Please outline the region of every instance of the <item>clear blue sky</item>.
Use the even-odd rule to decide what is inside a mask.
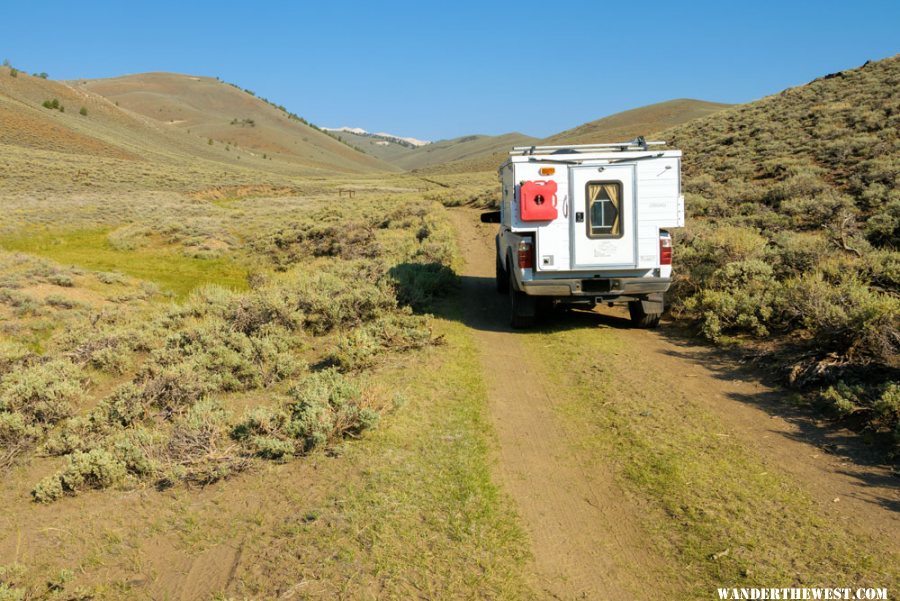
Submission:
[[[900,0],[840,2],[746,1],[560,1],[346,2],[339,0],[301,2],[82,1],[78,2],[3,0],[0,57],[29,72],[47,71],[54,79],[96,78],[148,71],[167,71],[214,76],[252,90],[322,126],[356,126],[431,140],[473,133],[497,134],[516,130],[542,137],[618,111],[673,98],[690,97],[732,103],[749,101],[820,76],[900,52]]]

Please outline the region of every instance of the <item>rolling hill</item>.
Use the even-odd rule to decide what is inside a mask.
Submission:
[[[484,135],[469,135],[447,140],[442,140],[419,146],[406,145],[345,131],[332,133],[357,148],[384,160],[404,170],[416,170],[459,161],[476,161],[484,157],[507,151],[512,146],[535,143],[538,139],[516,132],[494,136]]]
[[[411,153],[395,160],[394,163],[400,167],[409,170],[421,169],[440,164],[464,161],[476,161],[485,156],[491,156],[498,152],[506,152],[513,146],[530,144],[535,142],[536,138],[515,132],[495,136],[481,135],[470,135],[448,140],[439,141],[416,149]]]
[[[668,128],[720,111],[730,105],[690,99],[678,99],[646,106],[622,112],[587,123],[541,140],[533,139],[512,140],[480,153],[472,153],[466,156],[449,156],[444,160],[420,166],[434,173],[456,173],[494,170],[504,161],[511,146],[535,143],[550,145],[614,142],[632,139],[639,135],[649,136]]]
[[[113,101],[120,107],[180,130],[190,130],[193,134],[263,153],[278,154],[302,164],[345,171],[366,171],[390,169],[385,163],[349,147],[278,106],[256,97],[253,93],[213,78],[167,73],[146,73],[108,79],[80,80],[70,83],[74,88],[90,91]]]
[[[368,173],[398,170],[381,160],[357,151],[246,92],[212,79],[166,74],[152,74],[105,80],[70,82],[53,81],[3,67],[0,71],[0,164],[3,168],[0,187],[10,189],[67,189],[74,181],[85,189],[100,187],[170,189],[193,189],[215,185],[275,184],[296,176],[336,173]]]
[[[387,137],[376,134],[371,134],[358,128],[353,128],[358,131],[347,131],[352,128],[335,128],[327,130],[333,137],[359,150],[396,166],[395,161],[414,153],[420,148],[410,143],[401,140],[395,137]]]
[[[691,99],[677,99],[632,109],[614,114],[559,133],[542,140],[541,143],[549,145],[599,143],[633,140],[638,135],[648,135],[719,111],[731,105]]]

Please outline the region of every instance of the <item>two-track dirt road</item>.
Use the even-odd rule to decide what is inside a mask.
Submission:
[[[514,502],[532,544],[534,587],[549,598],[606,599],[681,598],[680,566],[653,547],[642,518],[641,501],[623,490],[614,475],[615,467],[583,456],[560,415],[561,395],[521,334],[509,329],[507,299],[494,289],[493,226],[480,224],[474,210],[452,210],[466,264],[462,275],[466,322],[477,340],[489,396],[490,412],[496,433],[495,478]],[[888,542],[895,552],[900,533],[898,482],[886,469],[824,453],[809,421],[788,414],[783,403],[777,403],[779,393],[760,382],[757,376],[720,363],[711,349],[683,341],[664,327],[655,332],[625,328],[619,312],[609,310],[605,316],[585,314],[572,327],[594,327],[598,336],[617,336],[630,348],[638,348],[656,370],[671,374],[672,395],[687,397],[726,421],[731,435],[747,447],[747,452],[764,464],[775,466],[814,501],[817,511],[845,527]],[[640,377],[630,373],[629,386],[640,386]]]

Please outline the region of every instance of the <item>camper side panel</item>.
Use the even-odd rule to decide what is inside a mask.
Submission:
[[[680,158],[666,157],[657,159],[637,161],[637,168],[638,265],[639,268],[656,268],[659,264],[659,230],[677,227],[683,223],[683,203],[680,199]]]

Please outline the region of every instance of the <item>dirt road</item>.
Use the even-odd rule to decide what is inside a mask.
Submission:
[[[478,343],[489,394],[490,410],[497,436],[496,478],[513,500],[532,542],[534,586],[552,599],[679,598],[679,565],[653,548],[642,521],[640,500],[628,496],[614,478],[614,467],[582,457],[559,414],[560,400],[544,367],[524,343],[522,335],[508,328],[508,300],[494,291],[493,226],[480,224],[474,211],[452,211],[466,264],[462,274],[466,321]],[[817,429],[809,419],[786,413],[778,392],[762,384],[757,376],[717,360],[712,350],[676,337],[672,330],[647,331],[624,328],[620,312],[585,317],[582,326],[617,323],[596,334],[619,337],[635,354],[652,360],[654,370],[680,376],[671,378],[672,397],[688,398],[727,422],[729,435],[737,439],[760,464],[776,466],[815,502],[817,511],[844,528],[884,540],[900,540],[898,481],[886,469],[863,462],[850,462],[821,448],[835,449],[834,433]],[[632,374],[619,374],[631,387],[642,385],[637,364]]]

